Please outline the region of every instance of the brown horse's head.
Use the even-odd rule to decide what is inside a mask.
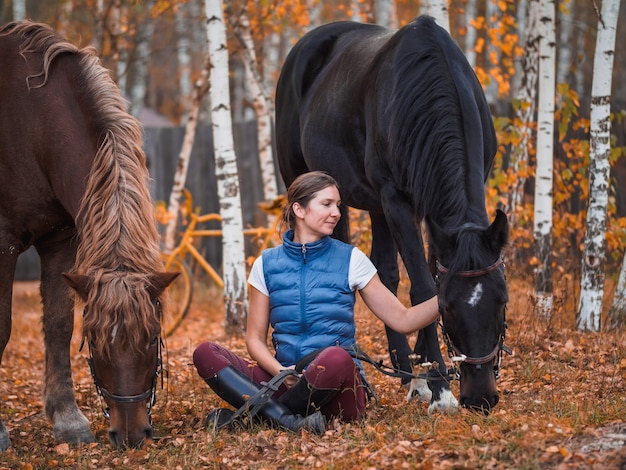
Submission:
[[[85,303],[83,334],[90,351],[89,361],[92,375],[106,416],[110,418],[109,441],[117,447],[136,447],[152,437],[151,408],[154,403],[157,379],[161,371],[161,329],[160,324],[162,292],[179,274],[161,273],[148,276],[121,270],[110,272],[104,272],[97,276],[64,274],[65,280],[77,293]]]

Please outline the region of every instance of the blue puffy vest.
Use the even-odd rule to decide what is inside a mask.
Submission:
[[[304,245],[293,242],[293,231],[288,231],[283,238],[283,245],[263,251],[263,269],[270,300],[270,323],[273,329],[272,340],[277,360],[285,366],[295,365],[303,357],[320,348],[337,345],[349,348],[355,344],[355,329],[354,314],[355,292],[350,289],[348,278],[350,259],[353,247],[330,237],[325,237],[314,243]]]

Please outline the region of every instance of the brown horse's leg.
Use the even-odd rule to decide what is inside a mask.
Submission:
[[[69,287],[64,283],[61,273],[70,271],[73,265],[75,250],[67,240],[58,244],[37,247],[41,258],[41,292],[43,303],[43,328],[46,356],[44,388],[44,403],[46,415],[53,423],[53,432],[56,440],[70,443],[89,442],[95,441],[87,419],[79,410],[74,397],[69,350],[73,331],[74,315],[74,301],[70,294]]]
[[[18,255],[17,251],[13,252],[4,246],[0,247],[0,364],[6,346],[10,338],[12,323],[11,313],[12,293],[13,279]],[[0,451],[5,451],[10,447],[11,443],[8,431],[0,417]]]

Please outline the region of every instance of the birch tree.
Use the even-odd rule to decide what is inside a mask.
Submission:
[[[535,181],[534,233],[538,263],[536,270],[536,282],[535,286],[538,314],[547,318],[551,317],[553,305],[553,290],[551,274],[552,225],[553,164],[553,148],[555,93],[555,0],[542,0],[541,16],[542,32],[540,43],[538,109],[537,162]]]
[[[376,23],[391,29],[398,29],[398,21],[396,8],[396,4],[395,0],[375,0],[375,9]]]
[[[437,24],[442,27],[447,31],[450,32],[449,11],[449,7],[448,0],[428,0],[427,13],[434,18]]]
[[[574,38],[574,31],[573,11],[575,4],[570,0],[561,0],[558,11],[560,29],[559,30],[559,43],[565,47],[560,47],[558,53],[557,76],[557,83],[568,83],[571,72],[572,55],[577,51],[571,45]]]
[[[210,86],[211,120],[220,212],[222,219],[223,270],[226,329],[230,332],[242,332],[245,328],[245,320],[247,309],[247,295],[246,272],[241,204],[236,155],[234,147],[229,89],[229,61],[226,37],[226,28],[221,0],[206,0],[205,5],[206,12],[208,47],[210,62]]]
[[[465,21],[467,29],[465,40],[465,55],[472,69],[476,69],[476,45],[478,34],[475,26],[473,25],[472,21],[476,20],[477,12],[477,6],[476,4],[477,0],[468,0],[465,10]]]
[[[525,22],[528,26],[526,30],[526,36],[524,40],[524,52],[520,62],[520,83],[514,102],[514,111],[517,119],[516,123],[519,134],[519,143],[514,148],[512,154],[512,172],[517,176],[511,189],[507,211],[510,215],[510,222],[513,226],[518,217],[517,210],[522,206],[525,182],[529,158],[531,138],[533,134],[532,124],[534,120],[539,66],[539,51],[541,36],[540,24],[541,4],[539,0],[529,0],[526,11],[527,15]]]
[[[256,53],[250,27],[250,23],[247,15],[244,11],[240,16],[236,28],[242,47],[242,56],[253,105],[256,117],[257,127],[257,139],[259,155],[259,161],[263,184],[264,197],[265,201],[273,201],[278,195],[277,183],[272,144],[272,122],[273,108],[269,97],[257,68]]]
[[[143,21],[139,21],[137,26],[136,45],[136,56],[133,62],[133,80],[129,92],[130,105],[131,113],[138,118],[144,105],[147,89],[148,75],[151,53],[151,43],[154,30],[154,22],[151,17],[150,13],[154,5],[154,0],[146,0],[143,4],[144,13],[145,17]]]
[[[193,95],[194,91],[192,87],[191,70],[191,63],[190,44],[188,28],[188,19],[186,14],[191,8],[189,4],[183,3],[176,8],[175,15],[175,23],[177,47],[177,59],[179,71],[179,75],[178,79],[180,98],[182,107],[181,122],[187,122],[188,118],[188,114],[195,103],[192,104],[194,98]]]
[[[193,148],[197,127],[199,112],[202,101],[209,88],[209,72],[210,62],[208,56],[206,60],[206,65],[195,85],[191,107],[186,114],[186,121],[185,132],[174,177],[174,181],[169,200],[168,207],[169,220],[165,231],[164,244],[164,250],[167,254],[174,249],[178,219],[177,215],[179,210],[180,200],[187,176],[191,153]]]
[[[583,253],[580,297],[577,316],[577,325],[579,330],[600,331],[605,276],[604,271],[610,165],[609,159],[610,149],[610,119],[611,89],[616,29],[619,6],[619,0],[603,0],[598,26],[594,59],[593,76],[591,95],[590,128],[589,192]]]
[[[25,19],[26,15],[26,4],[25,0],[13,0],[12,5],[13,21],[19,21]]]
[[[624,256],[618,282],[617,288],[616,288],[611,306],[607,315],[607,329],[612,330],[612,329],[623,328],[626,324],[626,256]]]

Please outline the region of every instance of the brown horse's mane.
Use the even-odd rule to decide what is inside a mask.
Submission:
[[[126,109],[126,103],[107,69],[103,67],[93,47],[79,48],[59,36],[47,25],[27,21],[12,24],[10,30],[24,39],[20,51],[23,56],[37,51],[43,55],[43,68],[39,75],[28,77],[29,87],[42,87],[46,84],[52,62],[60,55],[74,55],[80,64],[88,89],[84,95],[93,98],[92,108],[97,111],[99,124],[98,149],[93,161],[77,219],[79,241],[74,269],[75,273],[90,276],[93,282],[86,302],[87,310],[83,324],[83,333],[102,354],[109,357],[112,334],[121,335],[132,348],[138,348],[141,338],[156,332],[154,325],[158,324],[157,311],[148,294],[149,275],[163,271],[159,251],[159,241],[149,189],[149,180],[140,124]]]

